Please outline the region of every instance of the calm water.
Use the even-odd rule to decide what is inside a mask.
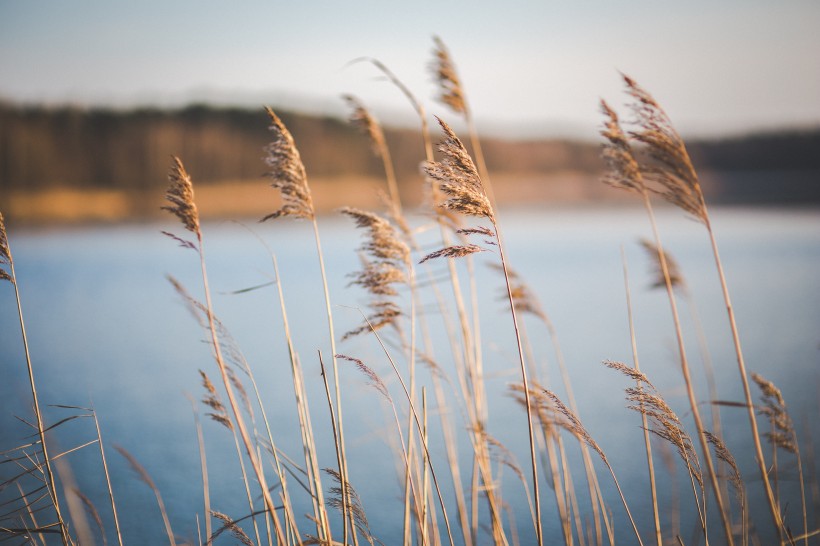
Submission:
[[[48,404],[95,405],[101,422],[128,544],[162,543],[164,531],[151,493],[111,448],[115,442],[132,452],[146,467],[163,494],[176,535],[196,539],[196,518],[202,507],[199,460],[192,408],[187,396],[202,397],[198,368],[217,376],[203,332],[164,277],[171,273],[197,297],[202,293],[197,256],[158,233],[162,228],[180,232],[175,224],[25,232],[10,233],[41,401]],[[508,211],[500,218],[512,265],[529,283],[553,321],[568,364],[582,420],[611,460],[646,539],[651,527],[639,420],[624,408],[624,380],[600,365],[604,358],[632,362],[620,247],[627,256],[641,366],[688,426],[690,421],[665,294],[650,288],[649,264],[636,239],[651,235],[642,210],[586,210]],[[814,210],[715,209],[712,213],[749,368],[780,386],[804,443],[820,438],[817,420],[820,382],[820,214]],[[254,369],[279,448],[296,459],[300,454],[288,360],[274,286],[237,295],[230,292],[269,282],[274,277],[268,251],[246,227],[229,222],[205,224],[206,254],[216,310]],[[391,417],[378,396],[357,371],[346,366],[341,375],[352,483],[361,494],[374,534],[390,545],[400,538],[402,489],[398,478]],[[248,224],[277,253],[291,326],[305,368],[323,466],[336,466],[315,351],[330,355],[319,275],[310,225],[294,222],[259,225]],[[674,211],[662,211],[659,219],[666,247],[680,264],[694,297],[695,311],[705,331],[721,400],[740,400],[742,396],[724,308],[704,228]],[[526,417],[507,393],[507,384],[517,380],[513,330],[502,300],[502,278],[487,266],[497,255],[485,252],[476,262],[486,378],[490,408],[489,431],[513,451],[527,471]],[[1,450],[21,443],[27,431],[12,416],[30,417],[30,399],[11,286],[0,285]],[[355,287],[347,287],[347,274],[358,269],[359,235],[344,218],[323,218],[320,222],[338,333],[356,326],[367,297]],[[239,518],[247,512],[233,445],[225,430],[207,421],[205,431],[213,508]],[[723,407],[725,440],[739,461],[760,526],[769,528],[743,412]],[[80,488],[105,511],[99,459],[87,449],[67,457]],[[396,400],[401,391],[372,336],[339,343],[338,351],[361,358],[386,380]],[[680,464],[674,479],[663,469],[663,509],[668,514],[678,497],[684,510],[682,535],[688,543],[696,533]],[[541,377],[564,397],[548,337],[535,322],[526,322]],[[452,365],[434,299],[427,289],[423,300],[440,364],[452,378]],[[681,306],[699,399],[708,401],[691,306]],[[533,535],[520,486],[508,471],[503,482],[524,543]],[[61,427],[51,438],[64,450],[94,438],[93,427],[82,419]],[[630,530],[603,466],[599,475],[622,542],[631,543]],[[794,487],[794,461],[779,453],[785,472],[782,488],[793,518],[800,510]],[[543,516],[548,536],[560,541],[552,494],[543,486]],[[431,434],[432,452],[444,469],[443,448],[435,426]],[[53,423],[70,412],[52,406],[45,414]],[[465,470],[470,468],[462,425],[458,427]],[[444,275],[443,262],[432,266],[434,276]],[[712,521],[711,533],[720,535],[718,521]],[[428,375],[420,373],[420,384],[430,385]]]

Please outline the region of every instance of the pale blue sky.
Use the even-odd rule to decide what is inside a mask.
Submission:
[[[623,101],[618,69],[634,77],[663,104],[682,133],[693,135],[719,135],[785,126],[820,126],[820,1],[698,0],[667,2],[653,0],[583,1],[437,1],[393,2],[369,0],[331,1],[101,0],[49,1],[0,0],[0,97],[14,101],[119,105],[150,104],[176,105],[204,99],[247,105],[295,106],[312,111],[345,112],[338,95],[351,92],[359,96],[384,122],[412,120],[409,107],[396,90],[376,79],[376,71],[365,65],[344,66],[358,56],[377,56],[399,75],[427,105],[430,112],[448,114],[436,103],[427,65],[431,58],[432,34],[441,35],[455,58],[479,126],[485,130],[507,130],[522,123],[530,133],[593,136],[601,120],[596,103],[602,97],[619,106]]]

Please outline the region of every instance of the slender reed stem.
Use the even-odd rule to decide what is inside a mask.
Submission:
[[[326,371],[321,352],[319,350],[318,355],[321,369],[321,373],[328,403],[335,449],[340,476],[344,476],[342,471],[343,467],[340,439],[338,431],[337,422],[334,411],[334,407],[328,383]],[[343,510],[342,514],[343,526],[343,544],[348,545],[348,513],[349,509],[348,502],[348,495],[344,494],[348,487],[348,481],[342,477],[341,489],[342,493],[342,502]]]
[[[541,520],[541,512],[540,495],[538,479],[537,463],[532,412],[533,407],[530,397],[529,384],[521,339],[510,280],[499,229],[493,218],[492,222],[498,244],[500,259],[505,279],[510,308],[516,339],[519,357],[520,368],[525,398],[529,440],[535,510],[535,525],[537,544],[543,545],[543,532]]]
[[[14,265],[9,245],[8,250],[8,262],[12,284],[14,288],[21,334],[25,355],[29,380],[37,426],[37,432],[40,442],[44,460],[43,464],[49,493],[57,518],[62,542],[64,546],[68,546],[71,540],[62,515],[55,481],[48,452],[42,416],[40,409],[33,369],[23,315],[21,301]],[[2,215],[0,215],[0,223],[2,220]],[[5,230],[3,225],[4,235]]]
[[[645,449],[646,453],[649,477],[650,493],[652,501],[652,507],[656,542],[658,546],[662,546],[662,539],[654,467],[650,437],[650,432],[648,423],[648,419],[644,411],[640,411],[641,415]],[[632,352],[635,370],[640,371],[636,336],[634,322],[626,256],[623,247],[621,249],[628,318]],[[638,388],[640,388],[640,382],[638,382]]]
[[[782,540],[784,525],[780,511],[775,501],[763,453],[750,387],[733,308],[730,297],[722,263],[720,258],[716,239],[714,235],[705,202],[703,204],[705,222],[719,278],[722,293],[727,311],[739,371],[754,445],[755,457],[770,510],[775,527]]]
[[[329,336],[331,348],[334,384],[336,400],[336,411],[338,430],[339,451],[341,459],[340,472],[344,481],[349,481],[346,453],[345,448],[342,409],[335,338],[329,291],[317,220],[313,215],[312,221],[314,236],[320,268],[325,301]],[[358,544],[357,535],[352,513],[348,514],[347,507],[350,502],[348,489],[343,486],[342,491],[343,503],[345,507],[344,518],[349,516],[354,543]],[[347,536],[345,532],[344,543],[347,544]],[[347,530],[347,523],[343,528]]]
[[[120,528],[119,519],[110,478],[105,452],[101,435],[101,431],[98,419],[95,411],[91,411],[94,419],[98,443],[100,450],[101,458],[110,502],[114,521],[115,529],[117,536],[119,546],[123,545],[121,532]]]

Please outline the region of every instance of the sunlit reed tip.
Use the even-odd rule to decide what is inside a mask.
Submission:
[[[623,75],[627,92],[634,100],[630,107],[635,117],[636,130],[628,133],[634,140],[646,146],[647,151],[653,162],[644,166],[642,170],[647,178],[659,184],[663,189],[660,193],[666,200],[691,214],[704,223],[708,221],[704,199],[698,177],[682,139],[673,126],[669,117],[652,95],[640,86],[629,76]]]
[[[166,200],[170,202],[172,206],[163,206],[162,209],[170,212],[176,216],[183,224],[186,229],[191,232],[200,235],[200,226],[197,208],[194,202],[194,192],[192,182],[190,177],[179,158],[174,156],[173,163],[168,176],[170,184],[166,194]]]
[[[281,208],[264,217],[261,221],[288,216],[299,218],[313,219],[315,214],[311,194],[307,182],[306,172],[292,135],[272,109],[266,106],[266,111],[270,119],[270,130],[274,136],[272,142],[265,148],[266,154],[264,160],[270,169],[265,175],[273,179],[271,186],[280,191],[284,203]]]
[[[374,154],[381,155],[385,144],[385,137],[382,129],[379,123],[365,107],[359,99],[351,95],[343,95],[342,97],[352,109],[349,119],[350,123],[368,137]]]
[[[12,261],[11,253],[10,252],[4,220],[2,213],[0,213],[0,265],[10,265]],[[11,275],[4,269],[0,266],[0,280],[7,280],[12,281]]]
[[[453,61],[447,48],[444,43],[438,36],[433,36],[435,47],[433,51],[434,57],[430,67],[435,79],[439,86],[439,92],[438,99],[452,109],[455,113],[464,114],[467,112],[467,107],[464,92]]]
[[[445,136],[438,147],[443,156],[442,160],[425,163],[424,171],[429,177],[438,183],[438,188],[450,197],[438,206],[445,209],[471,216],[484,217],[493,222],[494,216],[491,204],[487,197],[480,177],[473,161],[461,141],[447,123],[437,118]]]

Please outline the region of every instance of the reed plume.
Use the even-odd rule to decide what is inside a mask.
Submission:
[[[229,516],[216,510],[211,510],[210,515],[223,522],[223,526],[211,535],[208,539],[207,545],[212,544],[215,539],[226,530],[230,532],[239,542],[246,546],[256,546],[250,538],[238,524]]]
[[[11,257],[3,215],[0,212],[0,266],[4,266],[9,267],[11,263]],[[7,280],[13,282],[12,276],[2,267],[0,267],[0,280]]]
[[[366,323],[344,334],[343,340],[353,336],[390,325],[396,327],[398,318],[402,315],[399,305],[388,298],[399,295],[394,285],[408,285],[412,274],[410,262],[410,250],[389,222],[376,214],[345,206],[340,212],[354,220],[358,228],[366,230],[366,239],[359,249],[364,254],[362,270],[352,274],[354,280],[350,283],[360,285],[374,297],[370,305],[372,312]]]
[[[279,117],[270,108],[266,107],[266,111],[270,119],[270,131],[274,134],[273,139],[265,149],[266,153],[264,160],[270,169],[265,175],[272,178],[271,186],[279,191],[283,201],[282,207],[264,217],[261,221],[289,216],[297,218],[314,219],[315,215],[311,193],[307,183],[307,175],[298,150],[291,134]]]
[[[653,271],[652,288],[662,288],[666,287],[666,276],[668,275],[669,281],[673,288],[678,287],[685,289],[686,285],[685,279],[676,260],[667,252],[646,239],[641,239],[639,242],[646,252],[653,265]],[[666,263],[666,274],[664,274],[662,261]]]
[[[325,472],[329,475],[336,484],[330,488],[330,497],[327,503],[332,507],[341,510],[345,509],[344,506],[343,498],[348,498],[348,504],[346,509],[349,513],[348,517],[352,518],[355,523],[357,528],[362,535],[372,546],[376,542],[382,543],[376,540],[372,535],[367,517],[362,505],[360,496],[349,482],[343,478],[337,470],[330,468],[324,468]]]
[[[439,144],[438,149],[443,157],[439,162],[427,162],[424,168],[425,173],[438,184],[439,189],[450,197],[438,206],[445,209],[457,212],[464,215],[482,217],[494,222],[494,215],[490,201],[487,196],[480,176],[475,164],[461,141],[449,125],[439,118],[437,119],[445,137]]]
[[[466,114],[468,111],[467,105],[461,82],[454,63],[448,50],[445,44],[438,36],[434,36],[433,39],[435,45],[434,52],[434,59],[430,66],[430,68],[438,85],[439,89],[438,99],[449,107],[455,112],[461,114]]]
[[[168,176],[169,180],[169,187],[166,193],[166,200],[170,202],[171,206],[163,206],[161,210],[167,210],[177,217],[182,223],[185,229],[199,236],[200,234],[200,227],[198,211],[194,201],[194,192],[192,182],[179,157],[172,157],[173,164]]]

